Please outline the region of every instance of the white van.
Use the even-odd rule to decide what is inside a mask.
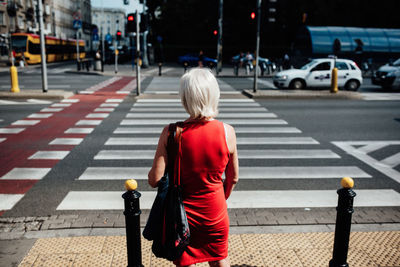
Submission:
[[[395,61],[396,62],[386,64],[382,66],[375,72],[374,73],[372,77],[372,83],[380,86],[384,89],[400,88],[400,58]]]
[[[279,72],[275,76],[273,80],[275,86],[278,88],[303,89],[307,87],[329,87],[331,84],[331,75],[334,64],[338,71],[338,86],[349,90],[356,91],[361,85],[363,80],[361,71],[353,60],[341,59],[336,59],[336,63],[334,58],[322,58],[320,59],[315,59],[310,62],[299,69],[291,69]]]

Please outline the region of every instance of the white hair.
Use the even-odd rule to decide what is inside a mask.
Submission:
[[[215,118],[218,114],[218,104],[220,96],[220,91],[217,80],[209,69],[201,68],[194,68],[183,75],[180,81],[180,91],[181,101],[185,109],[192,118],[200,119],[205,118]]]

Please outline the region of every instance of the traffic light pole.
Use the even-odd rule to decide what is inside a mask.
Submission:
[[[219,5],[219,10],[218,31],[218,35],[217,54],[217,67],[216,71],[217,75],[222,71],[222,39],[223,21],[223,0],[220,0]]]
[[[140,86],[141,86],[140,79],[140,30],[139,19],[138,21],[139,14],[137,10],[135,15],[136,17],[136,68],[137,92],[137,96],[141,95],[140,94],[141,89]]]
[[[146,27],[143,30],[143,67],[145,68],[149,66],[149,63],[147,54],[147,20],[146,23],[145,25],[144,23],[142,24]],[[146,21],[147,19],[148,18],[144,18],[147,16],[146,5],[146,0],[143,0],[143,17]]]
[[[48,91],[47,74],[46,58],[45,49],[45,41],[43,25],[43,10],[42,1],[38,1],[38,15],[40,40],[41,58],[42,81],[42,90],[44,93]]]
[[[257,31],[256,50],[256,56],[254,70],[254,78],[253,91],[254,93],[257,92],[257,88],[258,72],[259,52],[260,38],[260,24],[261,18],[260,20],[261,14],[261,1],[263,0],[257,0]]]

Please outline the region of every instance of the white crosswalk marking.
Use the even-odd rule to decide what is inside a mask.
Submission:
[[[15,180],[39,180],[43,178],[51,169],[49,168],[14,168],[9,172],[1,177],[0,179]]]
[[[0,128],[0,134],[17,134],[25,130],[25,128]]]
[[[325,149],[313,137],[299,136],[303,131],[294,127],[287,126],[287,122],[251,99],[230,98],[232,99],[221,99],[218,119],[234,126],[237,134],[238,154],[241,163],[239,177],[251,184],[255,180],[298,179],[304,181],[308,179],[324,180],[337,179],[348,176],[358,179],[374,179],[371,175],[358,167],[346,165],[338,154],[329,149]],[[184,119],[188,117],[178,98],[173,99],[159,98],[138,99],[121,122],[94,157],[94,166],[90,166],[74,179],[88,181],[103,180],[107,181],[131,179],[146,180],[155,154],[155,147],[162,129],[171,122]],[[295,208],[336,207],[337,203],[336,187],[330,190],[292,190],[235,190],[228,202],[228,208]],[[122,192],[106,191],[70,191],[56,210],[114,210],[123,208]],[[393,190],[383,189],[369,190],[358,188],[354,206],[400,206],[400,194]],[[177,90],[176,78],[170,79],[155,79],[145,91],[154,93],[159,91],[159,84],[163,81],[169,83],[163,86],[164,92]],[[140,204],[142,209],[150,209],[157,191],[141,191],[142,195]],[[378,143],[362,143],[358,150],[368,153],[387,146],[386,142]],[[400,155],[395,154],[381,161],[392,166],[400,161]],[[115,165],[116,161],[128,161],[132,163],[131,167],[125,164]],[[225,91],[232,90],[227,83],[223,85]],[[101,108],[109,107],[107,101]],[[314,165],[321,159],[321,165]],[[97,112],[106,111],[100,108]]]
[[[0,194],[0,210],[10,210],[15,204],[21,200],[24,195],[22,194]]]
[[[312,208],[333,207],[337,207],[337,193],[333,190],[271,190],[265,191],[261,190],[243,191],[235,190],[228,200],[228,208]],[[123,192],[115,191],[70,191],[57,208],[57,210],[123,210],[123,200],[121,196]],[[390,207],[400,206],[400,193],[390,189],[372,190],[358,189],[357,196],[354,200],[354,207],[369,207],[392,206]],[[141,209],[150,209],[153,203],[157,191],[141,191],[140,205]]]

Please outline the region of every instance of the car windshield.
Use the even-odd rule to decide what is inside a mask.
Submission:
[[[27,37],[25,36],[12,36],[12,46],[14,51],[18,52],[22,51],[26,51]]]
[[[400,66],[400,58],[394,62],[393,65],[394,66]]]
[[[312,61],[301,67],[301,70],[305,70],[309,68],[317,62],[316,60],[312,60]]]

